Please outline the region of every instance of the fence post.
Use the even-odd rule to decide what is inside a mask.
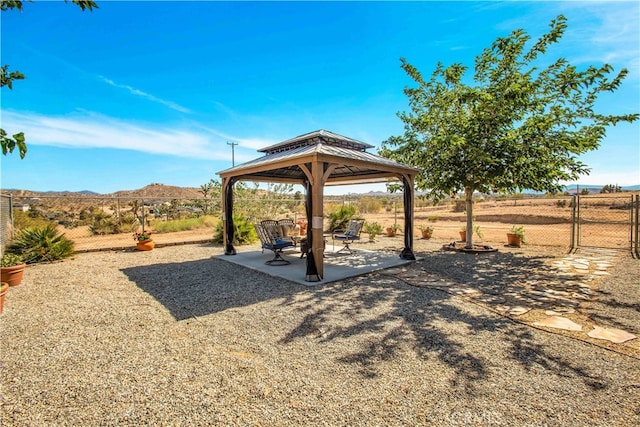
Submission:
[[[144,204],[144,200],[142,197],[141,202],[141,208],[142,230],[143,234],[145,230],[145,221]]]
[[[576,205],[577,201],[576,199],[576,195],[575,195],[573,196],[572,197],[572,209],[571,226],[570,247],[570,252],[574,250],[575,248],[576,223]]]
[[[633,195],[632,198],[632,206],[635,211],[635,222],[634,220],[635,228],[635,240],[634,238],[635,246],[635,253],[636,257],[640,257],[639,248],[639,242],[638,242],[640,234],[639,229],[640,221],[639,223],[640,217],[640,195],[635,195],[635,203],[633,203]]]

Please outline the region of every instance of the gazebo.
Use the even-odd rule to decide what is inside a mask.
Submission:
[[[323,198],[324,186],[400,181],[404,188],[404,247],[400,253],[400,257],[407,260],[416,260],[413,251],[413,217],[414,181],[418,169],[366,152],[374,146],[324,130],[317,130],[259,150],[264,156],[217,173],[222,178],[224,255],[236,255],[236,250],[232,243],[234,239],[233,210],[233,185],[239,181],[272,182],[304,185],[306,192],[306,213],[309,226],[307,234],[308,245],[306,281],[313,282],[323,280]]]

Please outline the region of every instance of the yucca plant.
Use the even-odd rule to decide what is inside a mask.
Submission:
[[[50,224],[43,227],[31,227],[22,229],[14,240],[7,248],[7,252],[19,254],[27,264],[41,262],[48,262],[63,259],[71,256],[74,252],[74,246],[73,242],[65,237],[63,233],[58,233],[54,225]]]

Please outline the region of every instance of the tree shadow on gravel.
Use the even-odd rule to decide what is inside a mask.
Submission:
[[[375,273],[339,282],[311,287],[302,286],[242,267],[230,268],[227,262],[212,258],[203,260],[125,268],[121,270],[131,281],[162,304],[177,321],[207,315],[238,307],[244,307],[270,300],[277,300],[276,307],[286,307],[288,312],[300,319],[293,328],[282,331],[279,345],[287,345],[302,339],[322,344],[337,343],[339,350],[334,357],[338,362],[353,366],[365,379],[385,375],[380,362],[391,362],[408,350],[427,361],[435,358],[452,369],[451,387],[462,394],[473,396],[481,393],[482,381],[489,378],[495,355],[479,335],[491,334],[491,340],[509,360],[527,370],[540,365],[551,375],[578,377],[592,389],[607,387],[607,380],[589,374],[587,369],[564,360],[559,351],[544,346],[530,328],[476,307],[468,309],[451,295],[442,291],[411,286],[396,277],[384,273]],[[526,279],[533,269],[542,265],[544,258],[513,259],[508,255],[481,260],[469,254],[420,254],[426,258],[407,268],[418,271],[428,270],[449,280],[474,282],[480,286],[503,286],[513,280],[513,274]]]
[[[278,281],[269,276],[244,267],[236,266],[229,268],[229,263],[214,258],[203,260],[141,266],[121,269],[124,274],[141,289],[162,304],[171,314],[178,321],[193,317],[204,316],[232,308],[251,305],[274,298],[291,298],[295,293],[305,291],[304,287],[282,280]]]
[[[505,357],[516,365],[527,371],[541,365],[551,375],[578,378],[594,390],[605,388],[608,380],[590,374],[586,366],[579,366],[562,357],[558,350],[544,345],[529,327],[474,306],[467,311],[452,295],[440,290],[411,286],[396,277],[379,272],[347,282],[340,282],[319,288],[296,305],[303,316],[299,324],[285,335],[281,342],[286,345],[300,339],[317,340],[320,344],[348,340],[349,344],[342,354],[335,356],[339,362],[356,366],[359,373],[366,379],[384,375],[384,364],[402,356],[408,349],[427,361],[434,358],[452,369],[451,387],[468,396],[474,396],[481,393],[482,381],[490,377],[490,367],[495,366],[494,357]],[[473,281],[491,289],[509,284],[514,278],[525,279],[531,276],[533,269],[542,269],[545,258],[516,259],[512,254],[502,254],[489,259],[467,254],[420,254],[425,260],[411,265],[410,270],[420,271],[427,269],[449,280],[468,284]],[[495,353],[479,336],[485,337],[492,333],[490,341],[497,346]]]

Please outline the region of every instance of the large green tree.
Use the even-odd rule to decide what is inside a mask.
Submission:
[[[600,93],[617,91],[627,73],[626,68],[614,75],[611,65],[590,66],[580,70],[561,57],[545,67],[540,66],[549,47],[560,40],[567,26],[565,17],[561,15],[550,22],[550,30],[531,45],[529,36],[522,30],[515,30],[507,37],[500,37],[475,58],[473,82],[468,83],[464,76],[468,68],[458,63],[445,67],[439,62],[429,80],[425,80],[420,72],[403,58],[400,63],[405,72],[417,83],[417,87],[405,87],[404,92],[409,100],[410,111],[398,113],[405,126],[404,135],[391,137],[384,141],[380,150],[381,155],[418,167],[421,171],[416,179],[416,187],[437,201],[451,194],[465,193],[467,214],[467,247],[472,248],[472,196],[474,192],[489,193],[493,192],[510,193],[525,189],[554,192],[561,191],[560,181],[572,181],[589,172],[587,166],[578,160],[578,155],[598,148],[608,126],[621,122],[633,122],[639,114],[613,115],[597,113],[594,107]]]
[[[3,155],[13,152],[15,148],[18,148],[21,159],[26,155],[27,149],[24,133],[19,132],[9,136],[4,129],[0,128],[0,143]],[[3,65],[0,69],[0,87],[13,88],[13,81],[24,79],[24,75],[16,70],[11,72],[8,65]],[[22,12],[23,8],[23,1],[17,0],[2,0],[0,4],[0,10],[4,12],[11,9],[15,9]],[[94,1],[88,0],[70,0],[75,4],[79,6],[83,11],[87,9],[91,11],[99,6]]]

